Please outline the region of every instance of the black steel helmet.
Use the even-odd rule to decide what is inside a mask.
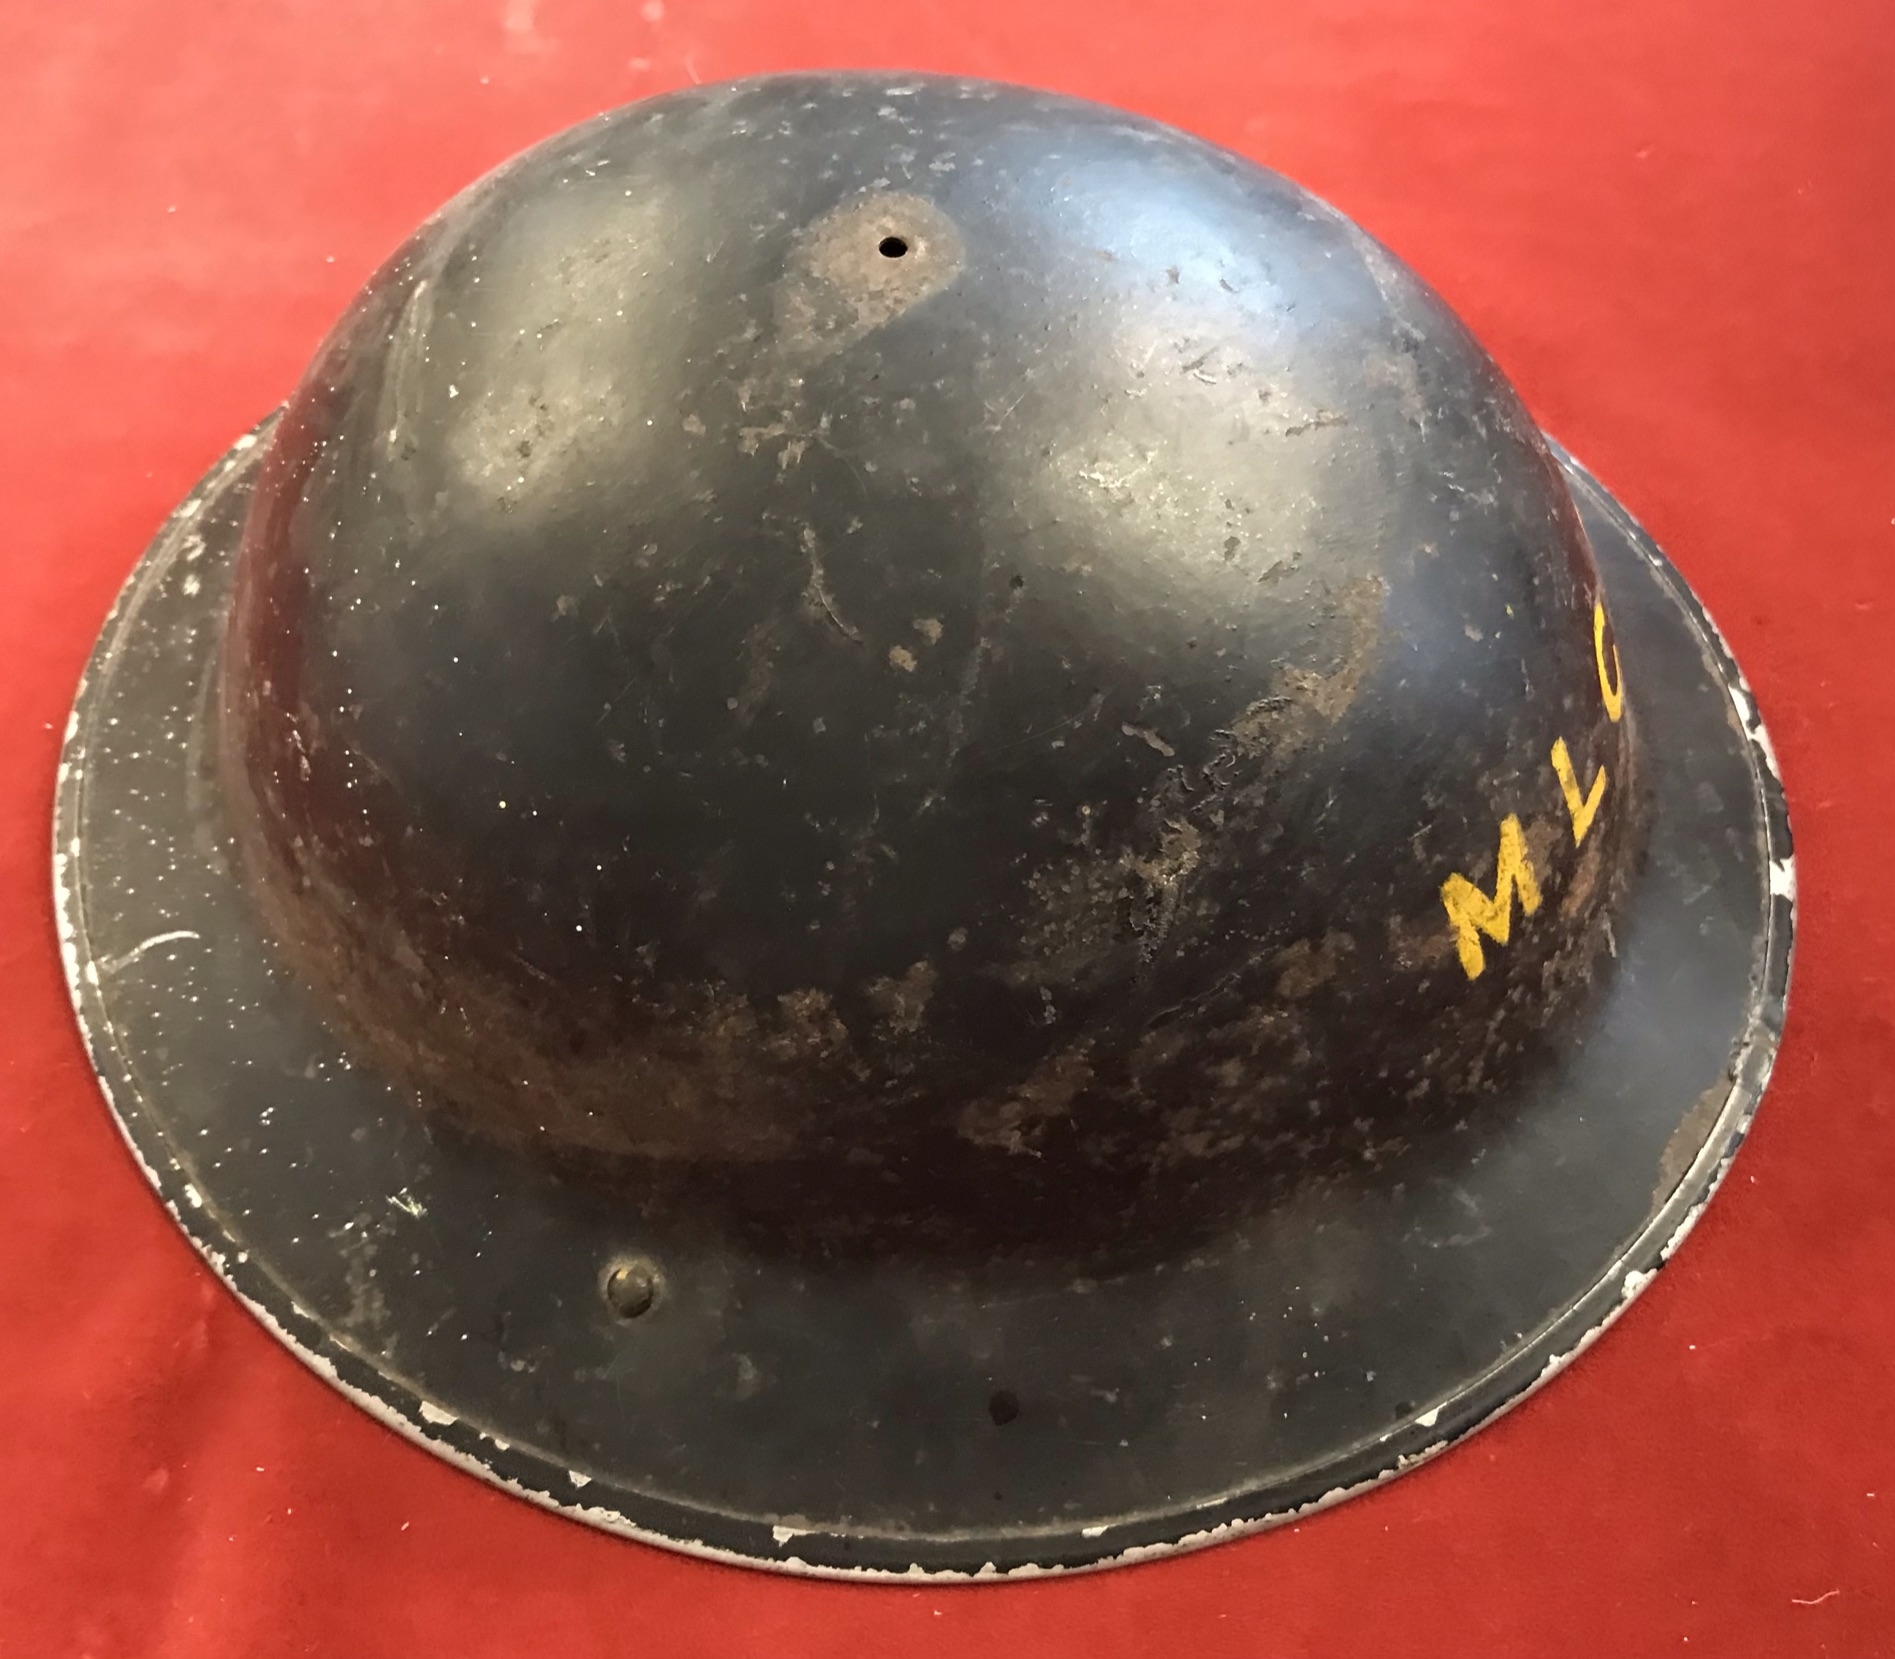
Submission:
[[[1732,1155],[1769,1071],[1786,993],[1793,888],[1787,826],[1766,740],[1737,668],[1681,580],[1609,495],[1541,434],[1497,368],[1436,296],[1364,232],[1289,182],[1180,133],[1092,104],[973,81],[808,74],[694,89],[606,115],[528,152],[446,206],[366,285],[283,410],[238,445],[172,518],[123,591],[80,690],[61,775],[55,867],[72,990],[102,1083],[152,1181],[223,1277],[305,1360],[395,1427],[526,1496],[620,1532],[797,1571],[1002,1573],[1135,1559],[1326,1503],[1441,1448],[1551,1373],[1622,1307],[1691,1223]]]

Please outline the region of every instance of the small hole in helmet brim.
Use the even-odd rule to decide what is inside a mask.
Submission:
[[[644,1257],[632,1257],[610,1265],[602,1276],[601,1287],[606,1306],[620,1320],[638,1319],[649,1312],[658,1299],[663,1281],[655,1263]]]

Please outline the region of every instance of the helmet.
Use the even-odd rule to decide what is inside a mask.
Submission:
[[[964,80],[804,74],[693,89],[609,114],[527,152],[447,205],[368,282],[283,408],[214,468],[132,574],[81,687],[62,772],[55,865],[74,1001],[112,1107],[156,1185],[219,1272],[302,1357],[400,1430],[542,1503],[682,1548],[810,1571],[985,1573],[1130,1560],[1327,1502],[1449,1443],[1558,1367],[1642,1285],[1716,1184],[1762,1091],[1785,1004],[1793,889],[1787,823],[1765,736],[1733,661],[1677,574],[1603,489],[1544,437],[1490,359],[1428,287],[1349,221],[1285,180],[1175,131],[1076,100]]]

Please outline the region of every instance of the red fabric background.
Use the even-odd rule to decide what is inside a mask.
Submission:
[[[0,9],[0,1027],[0,1653],[30,1655],[887,1655],[1808,1655],[1895,1654],[1895,1139],[1888,818],[1895,809],[1895,573],[1895,14],[1887,0],[1199,0],[808,0],[292,0],[14,0]],[[283,395],[359,280],[435,204],[508,153],[599,109],[690,80],[821,64],[925,67],[1039,82],[1170,119],[1288,172],[1359,219],[1443,290],[1513,375],[1533,407],[1645,520],[1725,626],[1758,692],[1788,773],[1804,893],[1791,1025],[1773,1093],[1722,1197],[1653,1290],[1568,1376],[1446,1459],[1306,1524],[1160,1565],[1053,1583],[965,1590],[804,1583],[694,1562],[592,1533],[489,1490],[392,1437],[304,1372],[214,1283],[150,1197],[103,1111],[66,1006],[50,910],[47,837],[58,738],[77,673],[113,593],[164,514],[233,438]]]

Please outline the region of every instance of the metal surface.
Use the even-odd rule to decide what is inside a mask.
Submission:
[[[1211,1237],[1305,1179],[1379,1160],[1500,1098],[1590,991],[1639,834],[1636,722],[1601,696],[1593,564],[1557,469],[1512,389],[1435,296],[1361,232],[1292,184],[1194,139],[1090,104],[978,83],[791,77],[675,95],[615,113],[531,151],[445,208],[373,279],[319,354],[266,447],[228,628],[220,739],[232,827],[273,930],[364,1055],[477,1133],[615,1183],[643,1210],[719,1219],[753,1247],[813,1256],[1056,1254],[1094,1269]],[[1550,914],[1464,972],[1442,909],[1443,878],[1488,867],[1511,817]],[[1607,790],[1577,846],[1547,756],[1556,737]]]
[[[1066,101],[956,83],[792,80],[660,100],[555,141],[443,210],[345,318],[284,418],[240,445],[166,528],[122,596],[81,691],[60,782],[56,869],[74,995],[102,1081],[144,1167],[218,1270],[308,1361],[404,1432],[545,1504],[686,1548],[813,1571],[1011,1571],[1127,1560],[1321,1503],[1439,1449],[1547,1375],[1640,1287],[1721,1175],[1768,1075],[1786,989],[1793,885],[1780,791],[1743,682],[1681,582],[1597,485],[1548,453],[1498,373],[1433,297],[1357,231],[1284,182],[1168,131]]]

